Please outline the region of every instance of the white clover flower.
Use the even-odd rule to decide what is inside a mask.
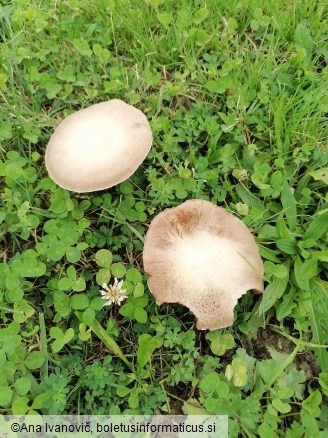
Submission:
[[[116,304],[120,306],[122,301],[127,298],[127,295],[125,295],[126,291],[127,290],[123,289],[122,290],[123,280],[119,282],[117,278],[114,279],[114,284],[108,286],[105,282],[102,286],[103,289],[100,290],[101,296],[102,299],[106,300],[106,301],[103,306],[107,306],[111,304]]]

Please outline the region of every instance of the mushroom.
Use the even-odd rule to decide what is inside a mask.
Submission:
[[[129,178],[136,170],[148,154],[152,143],[152,132],[146,116],[138,109],[118,99],[114,99],[106,102],[99,103],[70,115],[61,122],[50,139],[45,154],[45,162],[49,175],[60,187],[80,193],[101,190],[111,187]]]
[[[230,213],[208,201],[200,200],[188,200],[177,207],[166,209],[153,219],[146,234],[143,256],[144,268],[148,276],[148,285],[158,304],[167,303],[179,303],[189,308],[195,315],[197,319],[196,327],[201,330],[207,329],[212,330],[229,326],[233,324],[233,310],[239,298],[249,290],[259,293],[263,290],[262,278],[263,274],[263,265],[258,248],[253,236],[243,222]]]

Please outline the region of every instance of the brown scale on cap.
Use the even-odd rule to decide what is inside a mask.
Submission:
[[[143,257],[145,271],[149,275],[148,284],[158,304],[166,303],[179,303],[189,308],[195,315],[197,319],[197,328],[214,330],[232,325],[233,321],[233,310],[239,298],[250,289],[258,293],[263,290],[262,278],[263,274],[263,265],[258,248],[253,236],[241,220],[217,206],[207,201],[201,200],[189,200],[177,207],[165,210],[155,217],[146,233]]]
[[[109,101],[100,103],[72,114],[63,120],[53,134],[46,149],[45,162],[49,175],[60,187],[77,192],[89,192],[106,189],[122,182],[130,177],[138,168],[149,152],[152,142],[152,132],[146,116],[138,109],[118,99],[114,99]]]

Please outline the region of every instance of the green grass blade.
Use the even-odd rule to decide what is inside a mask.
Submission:
[[[318,212],[313,218],[310,223],[305,232],[304,236],[304,240],[308,239],[312,239],[316,241],[325,233],[328,228],[328,209],[326,209],[326,210]]]
[[[41,344],[41,352],[44,354],[45,360],[40,370],[41,379],[41,383],[48,379],[48,358],[47,341],[45,324],[44,315],[43,313],[39,313],[40,336]]]
[[[90,324],[86,324],[106,346],[109,350],[117,356],[127,365],[133,370],[133,365],[126,357],[118,345],[112,337],[106,333],[106,332],[96,319]],[[85,323],[82,316],[81,312],[76,311],[75,314],[80,321]]]
[[[297,218],[297,211],[296,202],[290,186],[289,185],[286,179],[284,181],[282,190],[281,195],[281,201],[286,217],[288,225],[291,231],[294,231],[296,226]]]
[[[259,315],[261,315],[265,312],[269,310],[283,294],[286,289],[288,284],[289,276],[281,278],[275,278],[272,283],[269,284],[264,291],[261,303],[259,307]]]
[[[296,355],[300,349],[301,347],[301,339],[299,343],[298,343],[293,351],[279,367],[272,377],[268,384],[267,383],[266,390],[267,390],[272,386],[283,372],[293,361]]]

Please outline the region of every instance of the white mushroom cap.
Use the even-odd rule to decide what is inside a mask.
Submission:
[[[149,152],[152,142],[152,133],[146,116],[138,109],[118,99],[114,99],[109,101],[97,104],[72,114],[63,120],[57,128],[51,138],[47,147],[45,157],[45,163],[50,176],[60,187],[77,192],[89,192],[109,188],[129,178],[138,168]]]
[[[232,325],[233,321],[233,311],[238,299],[251,288],[258,293],[263,290],[262,278],[263,274],[263,265],[256,242],[248,229],[241,220],[217,206],[207,201],[201,200],[189,200],[177,207],[165,210],[155,217],[146,233],[143,257],[145,271],[148,275],[148,285],[158,304],[166,303],[179,303],[189,308],[197,318],[197,328],[214,330]]]

